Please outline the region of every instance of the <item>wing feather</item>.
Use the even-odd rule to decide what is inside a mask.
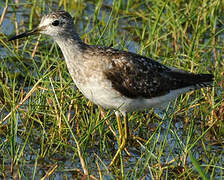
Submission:
[[[173,90],[190,86],[195,86],[195,89],[211,85],[212,84],[207,82],[213,82],[213,75],[209,74],[194,74],[179,70],[173,70],[149,58],[145,57],[132,53],[123,51],[119,51],[119,56],[116,54],[117,50],[110,48],[110,52],[111,62],[112,67],[107,69],[104,73],[108,80],[112,81],[112,86],[123,95],[129,98],[138,98],[136,97],[150,98],[160,96],[168,93]]]

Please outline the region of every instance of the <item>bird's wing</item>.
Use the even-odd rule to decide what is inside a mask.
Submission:
[[[194,74],[179,70],[174,70],[153,60],[149,58],[138,55],[133,53],[122,51],[118,51],[112,49],[110,53],[111,67],[105,70],[104,73],[107,79],[111,81],[113,87],[123,95],[130,98],[142,97],[145,98],[150,98],[167,94],[172,90],[183,88],[191,86],[196,86],[192,89],[197,89],[201,87],[209,86],[213,79],[213,75],[207,74]],[[115,53],[119,53],[119,55]]]

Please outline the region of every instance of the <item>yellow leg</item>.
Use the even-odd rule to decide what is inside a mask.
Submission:
[[[124,136],[123,134],[123,130],[121,120],[119,115],[117,111],[115,114],[116,114],[119,134],[119,148],[110,164],[111,167],[117,159],[119,154],[120,154],[120,153],[125,147],[127,141],[128,135],[128,120],[126,114],[123,114],[124,118]]]
[[[125,130],[124,138],[122,142],[124,141],[125,146],[128,138],[129,131],[128,124],[128,119],[126,113],[123,115],[124,119],[124,129],[125,127],[124,132]]]
[[[116,111],[115,114],[116,114],[117,126],[118,126],[119,138],[118,137],[119,147],[121,145],[123,137],[123,131],[122,124],[119,112]]]

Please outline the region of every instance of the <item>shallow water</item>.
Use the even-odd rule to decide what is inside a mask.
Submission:
[[[128,149],[133,156],[130,158],[126,156],[127,161],[126,167],[124,170],[124,174],[132,172],[132,168],[135,168],[137,160],[140,164],[144,164],[145,160],[150,153],[143,155],[146,152],[150,152],[152,147],[156,145],[155,149],[161,148],[160,142],[163,142],[164,138],[167,139],[167,144],[163,155],[160,160],[162,163],[166,164],[168,160],[173,160],[176,155],[179,159],[182,152],[181,148],[185,148],[183,144],[187,144],[187,135],[184,130],[185,126],[185,122],[181,121],[186,117],[181,117],[175,118],[175,122],[173,124],[169,124],[169,117],[163,118],[164,114],[160,111],[155,111],[163,120],[161,124],[159,123],[154,124],[155,128],[161,127],[161,131],[155,134],[153,138],[154,140],[149,142],[148,146],[142,146],[138,140],[139,146],[129,146]],[[74,153],[70,148],[65,155],[61,152],[56,153],[52,156],[50,155],[45,158],[35,166],[38,152],[41,148],[39,146],[40,140],[44,135],[39,134],[38,129],[34,137],[30,137],[28,144],[24,149],[23,158],[24,162],[20,162],[19,168],[21,168],[23,173],[22,177],[31,177],[36,169],[35,179],[39,179],[44,176],[47,170],[56,163],[59,165],[57,169],[54,173],[54,179],[75,178],[81,169],[82,169],[79,158],[77,156],[74,158]],[[91,174],[99,178],[96,164],[96,160],[100,162],[93,153],[98,155],[107,166],[110,162],[110,157],[102,154],[98,151],[99,145],[92,145],[86,150],[85,159]],[[14,33],[14,24],[12,8],[9,7],[8,12],[1,27],[1,32],[8,37]],[[28,25],[29,17],[29,9],[18,10],[16,12],[16,18],[19,25],[25,20]],[[127,38],[127,50],[137,53],[141,46],[130,38]],[[8,172],[7,176],[11,177],[16,174],[16,172],[12,173],[10,171],[11,159],[7,154],[4,159],[5,172]],[[100,166],[104,175],[104,179],[110,179],[113,174],[112,172],[108,173],[104,166],[101,163]],[[16,140],[16,144],[22,146],[25,141],[23,134],[18,133]],[[1,46],[0,45],[1,59],[11,55],[5,47]],[[82,30],[85,26],[84,24],[87,17],[83,17],[78,23],[78,32],[83,32]],[[192,151],[197,151],[196,158],[200,158],[203,155],[200,151],[204,152],[203,147],[197,146]],[[87,7],[84,14],[93,14],[93,4],[87,2]],[[0,113],[1,111],[0,119],[3,119],[8,112],[0,108]],[[212,146],[216,152],[222,150],[221,146]],[[23,126],[20,119],[21,113],[17,113],[19,126]],[[69,141],[70,145],[76,147],[75,141]],[[112,5],[112,1],[109,0],[104,2],[105,4]],[[146,179],[150,179],[150,175],[148,171],[145,176]],[[110,13],[107,9],[104,10],[108,13],[106,19],[109,19]],[[92,28],[91,23],[86,31],[89,32]],[[0,141],[5,142],[6,140],[3,135]],[[188,156],[186,162],[190,164],[191,160]],[[0,13],[1,15],[4,7],[0,6]],[[177,143],[177,138],[180,138],[181,145]],[[99,15],[99,19],[103,18],[101,12]],[[125,20],[121,20],[121,23],[125,25]],[[142,133],[137,131],[136,131],[135,135]],[[202,133],[195,131],[196,135]],[[121,48],[118,42],[117,48]],[[146,136],[146,140],[152,136]],[[121,26],[120,32],[124,31]],[[170,125],[172,130],[167,129]],[[21,3],[25,3],[27,1],[21,1]],[[24,104],[24,109],[26,109],[26,104]],[[177,130],[174,134],[173,129]],[[30,90],[27,86],[27,92]],[[84,22],[80,21],[84,18]],[[171,151],[173,155],[169,155]],[[151,156],[155,156],[152,152]],[[0,0],[1,4],[4,1]],[[189,112],[189,119],[191,115]],[[3,123],[6,125],[7,121]],[[148,134],[153,134],[153,130],[152,132]],[[0,162],[2,160],[0,155]],[[37,152],[36,155],[33,151]],[[157,153],[160,150],[156,150]],[[28,26],[26,26],[27,30]]]

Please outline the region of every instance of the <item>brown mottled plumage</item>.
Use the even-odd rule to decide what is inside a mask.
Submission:
[[[180,94],[193,90],[209,86],[213,83],[213,75],[209,74],[195,74],[168,67],[157,62],[151,59],[134,53],[117,50],[109,47],[104,47],[85,44],[74,30],[74,26],[73,19],[70,14],[64,11],[55,11],[43,17],[38,27],[33,30],[11,38],[10,40],[16,39],[36,33],[41,33],[49,35],[58,43],[63,53],[70,73],[76,85],[85,96],[96,104],[100,105],[105,108],[117,110],[123,113],[147,108],[156,107],[168,102],[176,97]]]
[[[168,67],[157,62],[149,58],[141,56],[137,54],[118,50],[108,47],[92,46],[84,43],[74,29],[74,25],[72,17],[66,11],[56,11],[43,17],[38,27],[30,31],[11,38],[9,40],[17,39],[37,33],[41,33],[51,36],[57,43],[61,49],[64,56],[69,71],[77,87],[88,99],[104,108],[115,110],[118,121],[119,133],[123,134],[120,126],[119,113],[120,112],[124,115],[125,133],[124,137],[120,143],[120,147],[115,156],[112,162],[112,164],[125,145],[127,137],[127,124],[126,113],[131,111],[140,110],[153,107],[156,107],[168,102],[183,93],[204,87],[211,86],[213,82],[213,74],[195,74]]]

